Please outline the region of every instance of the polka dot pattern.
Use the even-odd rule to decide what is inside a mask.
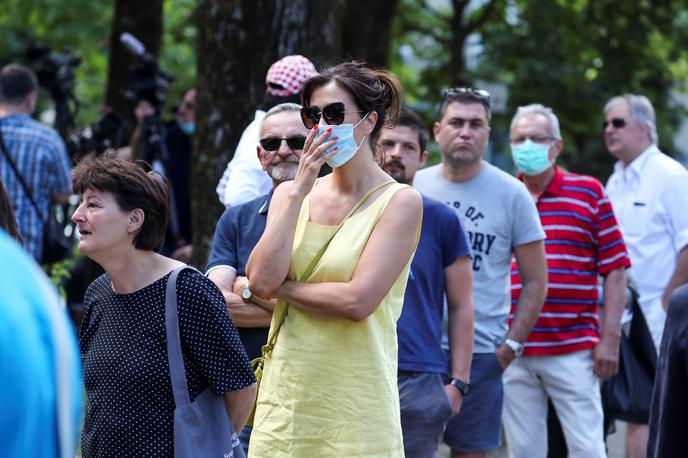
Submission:
[[[95,457],[173,456],[173,420],[174,402],[167,358],[164,310],[165,285],[170,274],[131,294],[117,294],[112,291],[109,275],[105,274],[91,284],[85,295],[85,312],[79,335],[87,397],[85,421],[82,438],[82,451],[84,458]],[[247,356],[221,294],[215,285],[198,272],[185,270],[178,275],[177,288],[181,344],[191,400],[208,387],[216,394],[237,390],[253,384],[255,379]]]

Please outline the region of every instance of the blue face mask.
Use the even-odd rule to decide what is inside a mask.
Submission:
[[[333,129],[328,139],[330,139],[336,136],[339,139],[331,147],[327,149],[326,153],[330,153],[334,147],[339,147],[335,155],[325,161],[330,167],[335,168],[342,166],[352,158],[358,150],[365,139],[365,136],[358,145],[354,138],[353,131],[368,115],[367,113],[359,122],[355,124],[327,125],[319,126],[318,137],[329,128]]]
[[[191,134],[192,136],[195,131],[195,122],[191,121],[192,122],[181,122],[181,121],[178,123],[182,132],[190,136]]]
[[[523,143],[515,145],[511,145],[512,156],[515,164],[522,173],[530,176],[539,174],[545,171],[550,167],[551,163],[549,159],[549,154],[550,145],[532,142],[529,138]]]

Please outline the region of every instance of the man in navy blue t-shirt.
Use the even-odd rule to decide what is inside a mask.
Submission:
[[[406,456],[434,456],[446,423],[450,417],[458,414],[463,398],[468,392],[473,343],[472,270],[467,239],[459,215],[443,203],[423,196],[423,220],[419,244],[411,266],[402,312],[397,328],[399,349],[398,384],[401,407],[401,419],[405,452]],[[428,131],[414,112],[404,107],[396,128],[382,128],[376,141],[385,151],[384,170],[399,182],[412,184],[416,171],[423,166],[427,157]],[[449,366],[442,346],[442,326],[445,296],[448,310],[450,361]]]
[[[240,205],[229,207],[223,214],[217,224],[206,270],[206,274],[221,290],[250,360],[260,356],[262,346],[267,342],[268,333],[275,301],[258,297],[251,293],[245,273],[245,267],[251,252],[264,232],[268,210],[272,194],[272,190],[268,194]],[[298,166],[299,159],[308,131],[300,117],[300,105],[292,103],[283,103],[272,108],[265,115],[259,128],[260,143],[257,147],[257,153],[263,168],[273,180],[273,189],[283,182],[294,179]],[[243,446],[247,449],[250,436],[250,427],[245,427],[240,436]]]

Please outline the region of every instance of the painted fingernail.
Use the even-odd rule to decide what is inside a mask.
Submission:
[[[313,130],[317,130],[318,129],[318,125],[316,125],[318,124],[314,125]]]
[[[328,133],[332,131],[332,128],[328,128],[327,131]]]
[[[331,140],[335,141],[338,140],[338,137],[336,136],[331,139]]]

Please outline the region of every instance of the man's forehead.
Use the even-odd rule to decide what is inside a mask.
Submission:
[[[303,124],[298,111],[285,111],[283,112],[277,113],[270,116],[263,121],[261,128],[261,132],[264,133],[270,131],[282,131],[292,133],[303,133],[305,136],[308,132],[308,130]]]
[[[411,142],[418,145],[419,141],[419,137],[418,132],[409,126],[404,126],[398,125],[390,129],[386,127],[380,130],[379,141],[388,140],[399,142]]]
[[[519,117],[514,124],[512,132],[523,131],[544,133],[548,135],[552,134],[550,124],[548,119],[543,113],[532,112],[534,113],[528,113]]]
[[[630,115],[630,108],[626,101],[620,101],[613,105],[606,114],[606,118],[615,117],[622,117],[620,116],[629,117]]]
[[[467,120],[472,120],[479,119],[486,122],[487,118],[485,108],[480,102],[472,103],[466,103],[458,101],[453,101],[448,104],[446,108],[444,118],[457,118]]]

